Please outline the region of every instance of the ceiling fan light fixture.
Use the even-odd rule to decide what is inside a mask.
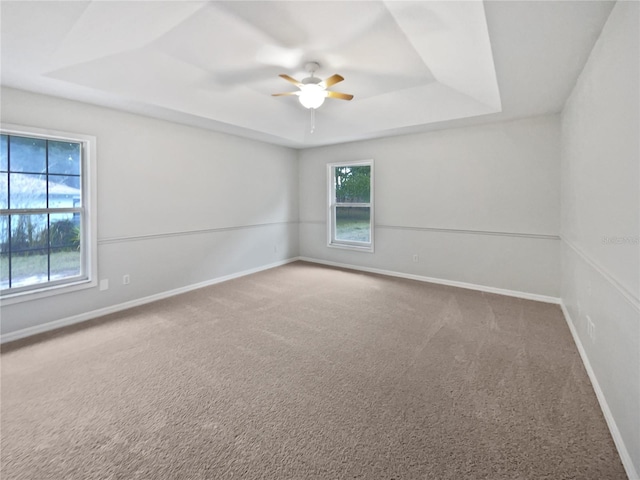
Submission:
[[[315,109],[320,107],[324,102],[326,95],[326,90],[319,85],[311,83],[300,85],[299,101],[305,108],[310,109]]]

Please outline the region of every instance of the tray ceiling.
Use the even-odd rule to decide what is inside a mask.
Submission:
[[[3,1],[1,5],[1,80],[3,85],[89,102],[299,148],[439,128],[443,126],[541,114],[560,111],[611,9],[613,2],[486,2],[478,1],[377,1],[317,2],[297,1],[225,2],[145,1],[37,2]],[[296,89],[277,76],[284,72],[300,80],[307,75],[303,67],[307,61],[320,62],[319,77],[340,73],[346,79],[331,89],[356,95],[351,102],[329,99],[316,112],[316,132],[309,133],[310,112],[302,107],[295,97],[274,97],[270,94]]]

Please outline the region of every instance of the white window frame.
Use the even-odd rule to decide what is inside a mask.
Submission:
[[[95,136],[12,124],[0,123],[0,133],[8,135],[38,138],[56,141],[67,141],[81,144],[81,188],[82,192],[81,275],[72,279],[38,284],[15,291],[0,293],[0,299],[2,306],[71,292],[84,289],[97,287],[98,283],[97,234],[97,208],[96,204],[97,192],[96,162],[97,142]],[[12,211],[10,210],[3,210],[3,214]]]
[[[328,203],[327,220],[327,246],[331,248],[335,248],[374,253],[374,187],[375,183],[374,178],[374,162],[372,158],[365,160],[341,162],[336,162],[327,164]],[[336,203],[334,172],[335,167],[357,167],[360,166],[370,166],[370,201],[367,203]],[[335,237],[336,230],[335,226],[336,214],[336,208],[341,206],[352,207],[370,207],[370,242],[361,242],[338,240]]]

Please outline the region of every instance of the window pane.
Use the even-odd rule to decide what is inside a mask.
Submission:
[[[44,248],[46,249],[48,245],[48,231],[47,214],[38,214],[36,215],[10,215],[11,235],[11,247],[12,253],[19,252],[24,252]]]
[[[371,166],[355,166],[353,167],[335,167],[334,174],[336,201],[338,203],[370,203],[370,182]]]
[[[81,257],[80,242],[81,236],[80,223],[80,219],[78,215],[70,214],[50,214],[50,227],[49,234],[51,250],[50,263],[50,277],[51,281],[77,276],[81,275]]]
[[[48,251],[44,249],[17,253],[12,252],[11,257],[11,287],[14,288],[43,283],[48,282]]]
[[[8,231],[8,216],[0,216],[0,288],[4,289],[9,287],[9,261],[8,252],[9,248]]]
[[[59,249],[51,249],[51,281],[77,276],[81,275],[81,254],[80,250],[71,250],[67,248],[63,248]]]
[[[49,208],[73,208],[81,206],[81,199],[80,176],[49,175]]]
[[[336,207],[336,212],[335,239],[343,241],[362,242],[369,243],[371,238],[370,217],[370,207]]]
[[[57,141],[49,141],[48,149],[49,173],[72,175],[80,175],[80,144],[78,143],[63,142]]]
[[[9,174],[5,172],[0,172],[0,209],[8,209],[8,178]]]
[[[65,248],[71,250],[78,250],[80,243],[80,228],[79,217],[74,219],[74,214],[59,213],[61,214],[50,214],[49,241],[52,248]]]
[[[48,281],[48,257],[47,245],[48,241],[47,226],[47,215],[13,215],[10,217],[11,229],[11,284],[12,288],[46,282]]]
[[[17,173],[11,173],[9,178],[10,198],[10,208],[14,209],[19,208],[46,208],[46,175],[23,174]]]
[[[7,135],[0,135],[0,171],[8,171],[8,140]]]
[[[42,139],[31,138],[25,137],[9,136],[10,170],[14,172],[46,173],[46,141]]]

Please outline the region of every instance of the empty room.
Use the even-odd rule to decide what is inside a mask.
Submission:
[[[0,1],[0,6],[0,363],[0,476],[3,480],[132,479],[488,479],[640,479],[640,1],[134,1]]]

